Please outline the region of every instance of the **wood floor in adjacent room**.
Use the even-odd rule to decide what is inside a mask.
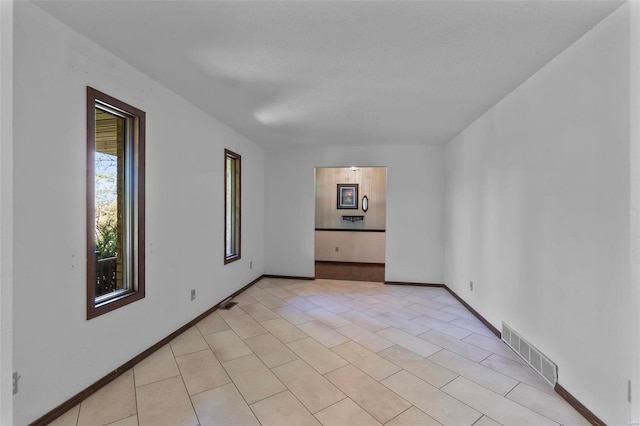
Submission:
[[[325,280],[305,281],[265,278],[236,298],[238,304],[229,310],[218,310],[52,423],[56,425],[278,425],[497,425],[582,425],[588,423],[527,365],[444,289],[412,286],[389,286],[381,283]]]

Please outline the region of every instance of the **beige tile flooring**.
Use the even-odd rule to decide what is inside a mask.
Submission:
[[[344,425],[584,425],[589,424],[510,349],[498,339],[444,289],[412,286],[387,286],[380,283],[324,280],[306,281],[265,278],[236,298],[238,304],[229,310],[218,310],[153,354],[55,421],[54,425]]]

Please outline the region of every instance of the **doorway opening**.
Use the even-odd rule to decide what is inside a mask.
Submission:
[[[385,272],[386,240],[386,167],[345,167],[341,168],[315,168],[316,195],[315,200],[315,278],[384,282]]]

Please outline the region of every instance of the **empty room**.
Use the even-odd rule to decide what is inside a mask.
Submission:
[[[0,425],[506,425],[632,425],[640,423],[640,4],[634,1],[481,1],[152,1],[0,0]]]

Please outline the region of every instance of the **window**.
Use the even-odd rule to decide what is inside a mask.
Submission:
[[[240,244],[241,236],[241,156],[229,150],[225,150],[225,256],[224,260],[225,264],[232,262],[241,258]]]
[[[87,320],[140,299],[145,295],[144,279],[145,185],[145,112],[87,86]]]

